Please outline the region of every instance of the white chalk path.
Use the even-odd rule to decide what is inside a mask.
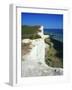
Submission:
[[[52,76],[59,75],[63,75],[63,70],[60,68],[53,68],[41,63],[42,62],[36,62],[34,61],[33,63],[32,59],[30,62],[30,60],[28,61],[22,61],[22,68],[21,66],[22,74],[21,72],[22,77],[26,76],[25,77],[40,76]]]
[[[40,76],[52,76],[59,75],[63,75],[63,69],[61,68],[53,68],[47,65],[46,64],[44,60],[45,60],[45,58],[44,53],[45,55],[44,49],[46,46],[44,44],[42,39],[39,40],[39,39],[35,41],[33,41],[31,42],[35,44],[35,45],[32,49],[30,53],[27,54],[22,57],[21,66],[21,76],[23,77],[27,77]],[[38,48],[38,52],[37,50]]]

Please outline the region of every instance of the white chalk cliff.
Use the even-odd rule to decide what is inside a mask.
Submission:
[[[51,76],[56,75],[62,75],[63,73],[63,72],[62,68],[53,68],[49,66],[45,63],[45,49],[46,45],[44,41],[45,38],[50,37],[48,35],[44,35],[43,32],[43,26],[42,26],[38,29],[42,31],[38,33],[41,37],[42,38],[38,39],[30,40],[32,39],[26,39],[22,40],[22,43],[27,43],[25,44],[30,43],[31,43],[29,50],[30,50],[30,51],[22,55],[21,68],[22,69],[21,72],[22,70],[21,75],[23,78],[24,76],[27,77],[31,76],[29,77],[36,76],[49,76],[53,75]],[[22,52],[27,52],[25,50]],[[28,49],[27,47],[26,50]]]

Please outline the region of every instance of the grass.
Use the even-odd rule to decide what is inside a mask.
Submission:
[[[45,42],[46,43],[50,45],[50,46],[47,52],[46,53],[46,59],[45,60],[46,64],[52,67],[58,67],[63,68],[63,49],[62,45],[64,45],[62,43],[54,39],[50,38],[51,39],[46,39]]]
[[[44,40],[46,44],[48,44],[51,48],[53,45],[53,44],[50,39],[51,38],[47,38]]]
[[[22,32],[21,33],[22,39],[28,39],[26,38],[30,39],[34,39],[41,38],[41,36],[40,36],[36,33],[40,32],[39,28],[38,30],[39,26],[28,26],[24,25],[23,27],[22,25]]]

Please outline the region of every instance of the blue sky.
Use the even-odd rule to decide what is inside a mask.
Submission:
[[[46,14],[32,13],[21,13],[21,24],[24,25],[32,25],[30,26],[37,25],[42,25],[45,27],[43,28],[54,29],[63,29],[63,15],[61,14]]]

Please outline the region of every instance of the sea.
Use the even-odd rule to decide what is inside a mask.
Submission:
[[[63,42],[63,29],[44,29],[44,33],[45,35],[49,35],[53,38],[61,42]]]

